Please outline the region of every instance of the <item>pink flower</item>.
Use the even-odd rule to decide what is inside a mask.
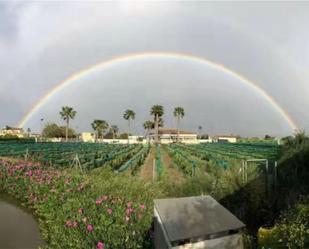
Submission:
[[[33,173],[32,170],[30,170],[25,174],[30,177],[31,177]]]
[[[72,225],[73,227],[77,227],[77,223],[78,225],[77,221],[73,221]]]
[[[130,202],[127,203],[127,207],[130,208],[132,205],[133,204],[131,200]]]
[[[93,226],[90,224],[88,224],[87,228],[88,232],[92,232],[93,230]]]
[[[140,209],[144,210],[146,207],[144,204],[141,204],[140,207]]]
[[[132,208],[127,208],[126,211],[126,215],[128,216],[132,215],[130,214],[135,210]]]
[[[83,208],[79,208],[78,211],[79,214],[82,214],[83,212]]]
[[[97,204],[95,205],[99,205],[103,202],[102,201],[101,199],[97,199],[95,203]]]
[[[106,201],[108,198],[109,197],[105,195],[101,197],[102,202],[103,201]]]
[[[104,249],[104,243],[100,241],[97,243],[97,244],[96,248],[99,249]]]
[[[66,220],[66,226],[68,227],[72,227],[73,224],[72,223],[69,219],[67,222]]]
[[[109,215],[111,215],[113,211],[112,210],[111,208],[108,208],[107,211]]]

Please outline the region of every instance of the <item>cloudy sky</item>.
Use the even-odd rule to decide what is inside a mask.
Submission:
[[[309,3],[303,2],[294,3],[290,2],[188,2],[164,1],[156,2],[130,1],[108,2],[11,2],[0,2],[0,126],[9,125],[16,126],[37,102],[60,82],[83,69],[118,56],[146,52],[183,53],[201,57],[224,66],[255,83],[276,101],[289,115],[300,129],[309,129],[309,69]],[[174,106],[181,106],[185,108],[186,114],[182,122],[182,129],[197,131],[197,127],[201,124],[204,133],[216,133],[248,135],[285,135],[293,132],[287,121],[265,98],[236,78],[206,64],[196,63],[190,60],[174,58],[154,58],[145,56],[141,59],[131,60],[108,67],[93,71],[76,80],[44,102],[26,123],[24,129],[29,127],[34,131],[39,131],[43,124],[39,121],[63,123],[58,115],[60,107],[66,105],[73,106],[77,111],[76,119],[72,123],[72,127],[80,131],[90,131],[93,119],[105,119],[111,124],[117,124],[123,132],[126,128],[126,123],[122,118],[123,111],[128,108],[135,110],[137,115],[133,125],[135,132],[143,133],[142,123],[150,118],[149,109],[153,104],[162,104],[165,108],[164,120],[167,127],[176,126],[172,113]]]

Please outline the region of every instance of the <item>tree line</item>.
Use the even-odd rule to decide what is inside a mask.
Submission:
[[[96,119],[90,124],[94,132],[95,142],[97,139],[110,138],[114,139],[116,138],[122,138],[126,137],[129,143],[129,135],[131,135],[131,122],[135,119],[136,115],[135,111],[131,109],[126,109],[123,114],[123,118],[127,121],[127,133],[121,134],[120,137],[118,135],[119,129],[117,125],[110,125],[106,120],[100,119]],[[70,121],[76,117],[77,111],[73,107],[65,106],[61,108],[59,113],[61,117],[65,122],[65,126],[59,126],[55,124],[49,124],[43,129],[42,135],[46,137],[64,137],[67,142],[69,138],[76,137],[74,130],[70,126]],[[143,127],[146,132],[146,136],[150,135],[151,130],[154,130],[154,139],[155,143],[159,143],[159,128],[164,126],[163,116],[164,114],[164,107],[161,105],[153,105],[150,110],[150,114],[153,118],[153,120],[147,120],[143,123]],[[179,141],[180,121],[185,117],[185,112],[183,107],[175,107],[172,115],[176,118],[177,124],[177,141]]]

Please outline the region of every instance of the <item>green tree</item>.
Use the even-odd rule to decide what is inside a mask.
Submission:
[[[121,133],[119,136],[120,139],[128,139],[128,138],[130,134],[126,133]]]
[[[131,125],[130,121],[135,119],[135,117],[136,113],[132,110],[128,109],[124,112],[123,117],[124,119],[128,121],[128,134],[129,134],[132,132],[130,131]],[[129,135],[128,137],[128,144],[129,142]]]
[[[117,125],[112,125],[110,128],[110,132],[111,132],[113,136],[112,137],[114,140],[116,138],[119,131],[119,129]]]
[[[97,141],[97,139],[101,137],[103,140],[104,133],[108,128],[109,127],[108,123],[104,120],[100,120],[96,119],[97,120],[94,120],[91,124],[92,127],[95,132],[95,141]]]
[[[177,121],[177,142],[179,142],[179,134],[180,118],[181,120],[184,116],[185,115],[184,108],[180,107],[175,107],[173,114]]]
[[[154,122],[149,120],[147,121],[145,121],[143,125],[143,126],[146,131],[146,136],[148,139],[148,143],[150,139],[149,140],[150,130],[153,129],[154,126]]]
[[[200,124],[198,127],[199,138],[201,138],[202,130],[203,128]]]
[[[164,109],[162,105],[154,105],[151,109],[150,114],[154,116],[155,132],[155,143],[157,144],[159,141],[159,127],[160,119],[163,115],[164,113]],[[164,121],[161,118],[162,122]]]
[[[31,129],[29,128],[27,128],[27,136],[30,137],[31,133]]]
[[[66,127],[62,126],[58,126],[57,124],[53,123],[49,123],[48,125],[47,123],[43,129],[42,133],[44,137],[49,138],[65,138],[66,136]],[[68,131],[68,137],[71,138],[76,137],[75,132],[73,129],[69,128]]]
[[[63,106],[60,112],[61,118],[66,121],[66,134],[65,139],[66,137],[66,143],[68,140],[69,124],[70,120],[75,118],[76,114],[76,112],[72,107],[66,106],[64,108]]]

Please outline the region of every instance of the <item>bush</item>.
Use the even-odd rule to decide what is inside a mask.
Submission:
[[[39,220],[39,224],[43,237],[47,243],[46,248],[103,248],[103,243],[105,249],[110,248],[150,248],[151,244],[149,230],[151,226],[153,207],[153,198],[160,195],[158,188],[150,183],[145,183],[138,179],[115,174],[110,169],[97,169],[88,175],[72,170],[61,171],[42,167],[38,164],[22,162],[16,163],[0,160],[0,189],[19,200],[23,205],[34,211]]]
[[[280,218],[277,222],[273,229],[271,229],[269,235],[260,242],[259,246],[267,248],[287,248],[291,249],[302,248],[309,248],[309,202],[308,200],[304,202],[296,204],[294,207],[289,209],[285,212],[283,212]]]

